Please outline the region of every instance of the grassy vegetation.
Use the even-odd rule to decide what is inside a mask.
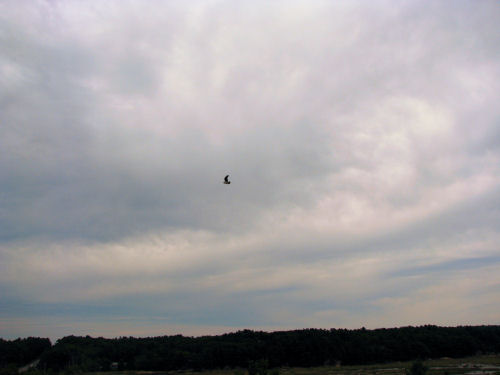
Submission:
[[[267,375],[380,375],[407,375],[413,363],[413,361],[407,362],[396,362],[390,363],[359,366],[326,366],[306,368],[295,368],[285,367],[277,369],[271,369],[267,370]],[[478,375],[500,375],[500,355],[482,355],[456,359],[446,358],[427,360],[422,363],[428,368],[427,375],[459,375],[463,374]],[[167,373],[163,372],[143,371],[122,371],[90,373],[87,375],[196,375],[248,375],[247,369],[223,369],[219,370],[214,370],[197,372],[193,371],[172,371]]]

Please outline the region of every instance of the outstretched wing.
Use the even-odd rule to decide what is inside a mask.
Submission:
[[[229,175],[226,175],[224,179],[225,182],[228,182]]]

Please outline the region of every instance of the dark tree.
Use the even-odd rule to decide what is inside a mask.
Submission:
[[[58,371],[69,368],[78,368],[84,371],[109,370],[112,363],[117,363],[120,370],[147,370],[166,371],[187,369],[248,368],[250,372],[263,375],[258,365],[262,359],[267,360],[266,368],[274,368],[282,366],[321,366],[328,363],[357,364],[366,364],[415,360],[419,358],[462,357],[475,354],[479,351],[483,353],[491,353],[500,352],[500,326],[450,327],[422,326],[372,330],[362,329],[355,330],[337,329],[309,329],[268,333],[264,332],[245,330],[218,336],[186,337],[181,335],[143,338],[125,337],[114,339],[69,336],[60,340],[40,358],[40,368]]]

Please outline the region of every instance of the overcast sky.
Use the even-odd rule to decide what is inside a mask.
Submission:
[[[34,1],[0,0],[0,338],[40,336],[56,339],[69,334],[113,337],[125,335],[214,334],[242,329],[277,330],[309,327],[328,328],[370,328],[428,324],[451,325],[500,324],[500,17],[499,1],[253,1]],[[230,186],[221,182],[230,173]]]

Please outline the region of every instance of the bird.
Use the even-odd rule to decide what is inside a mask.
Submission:
[[[229,175],[226,175],[224,179],[224,183],[223,181],[224,184],[229,184],[231,183],[228,178],[229,178]]]

